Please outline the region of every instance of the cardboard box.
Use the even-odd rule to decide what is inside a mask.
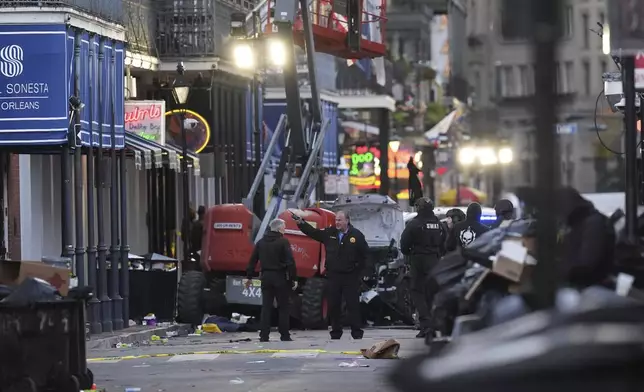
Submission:
[[[48,282],[58,289],[62,296],[66,296],[69,290],[70,272],[68,269],[61,268],[48,265],[41,262],[27,261],[0,261],[0,284],[12,286],[18,285],[25,279],[29,277],[42,279]]]
[[[493,272],[514,282],[520,283],[528,279],[531,273],[532,267],[536,262],[528,253],[528,248],[524,246],[522,239],[518,239],[503,240],[502,248],[496,257],[493,267]]]

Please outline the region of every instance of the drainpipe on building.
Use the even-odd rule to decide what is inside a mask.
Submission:
[[[60,161],[61,163],[61,236],[62,244],[61,256],[70,260],[74,257],[74,247],[72,244],[72,227],[73,223],[71,207],[72,209],[72,175],[71,171],[72,167],[70,160],[71,156],[71,144],[75,139],[73,133],[75,128],[74,119],[75,111],[70,111],[69,114],[71,118],[68,129],[68,141],[63,147]],[[68,101],[66,106],[71,107]]]
[[[89,106],[90,142],[90,146],[87,153],[87,215],[88,219],[87,224],[88,244],[87,250],[88,286],[98,288],[97,263],[97,250],[95,240],[95,174],[93,138],[94,125],[93,127],[94,89],[95,78],[94,71],[94,35],[90,33],[89,40],[89,52],[88,61],[89,65],[88,73],[89,93],[88,108]],[[100,303],[97,292],[89,301],[89,306],[90,330],[92,334],[102,333],[102,328],[100,307]]]
[[[103,332],[113,332],[112,315],[112,307],[111,300],[107,293],[108,286],[106,257],[107,247],[105,241],[104,213],[103,206],[104,197],[103,190],[105,186],[104,160],[103,151],[103,135],[104,115],[103,106],[105,103],[103,89],[103,80],[105,56],[105,45],[104,38],[100,36],[99,43],[98,70],[98,86],[99,108],[99,137],[98,158],[96,162],[96,169],[98,177],[97,196],[97,219],[98,251],[99,275],[99,295],[101,303],[101,312]]]
[[[87,285],[84,258],[85,252],[84,244],[83,209],[83,184],[82,161],[82,148],[79,142],[74,151],[74,197],[75,219],[75,237],[76,241],[75,252],[75,266],[77,279],[80,286]],[[74,73],[74,96],[80,98],[80,79],[81,61],[80,56],[82,40],[82,35],[80,30],[76,30],[75,34],[74,51],[75,72]],[[76,139],[81,128],[81,121],[80,113],[81,107],[74,107],[74,140]]]
[[[118,330],[123,329],[122,308],[122,298],[120,297],[119,284],[120,275],[119,270],[120,255],[119,238],[119,205],[118,182],[118,165],[116,147],[116,113],[115,109],[116,79],[116,42],[112,41],[111,57],[109,67],[110,79],[110,111],[111,115],[110,124],[111,143],[110,160],[111,167],[110,172],[110,213],[111,235],[110,258],[111,265],[110,274],[111,274],[109,295],[112,301],[113,307],[113,329]],[[126,264],[124,268],[129,268]]]

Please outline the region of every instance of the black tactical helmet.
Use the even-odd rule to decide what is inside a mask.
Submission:
[[[466,220],[466,215],[461,209],[457,208],[453,208],[449,210],[448,210],[445,216],[451,218],[452,222],[455,223],[461,222]]]
[[[501,199],[495,204],[494,208],[497,215],[498,216],[505,216],[503,217],[510,215],[514,212],[514,206],[512,202],[510,200],[506,199]]]
[[[417,199],[415,203],[414,203],[416,208],[418,212],[429,210],[429,211],[433,211],[434,207],[434,204],[432,200],[428,197],[422,197],[418,199]]]

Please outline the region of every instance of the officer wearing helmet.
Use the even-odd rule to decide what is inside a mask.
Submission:
[[[429,287],[431,272],[444,252],[445,234],[443,226],[433,210],[434,206],[430,198],[422,197],[415,202],[418,215],[409,221],[402,234],[400,244],[402,253],[410,259],[411,291],[412,300],[419,316],[420,330],[417,337],[424,338],[431,329],[430,316],[431,306],[433,299]]]
[[[505,221],[514,220],[515,218],[514,205],[510,200],[506,199],[501,199],[496,203],[494,207],[497,219],[491,226],[489,227],[493,229],[499,227]]]

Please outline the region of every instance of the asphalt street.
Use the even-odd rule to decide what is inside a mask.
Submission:
[[[371,347],[374,343],[393,338],[401,343],[400,357],[404,357],[424,351],[423,341],[413,338],[417,331],[403,330],[370,329],[366,331],[364,340],[352,341],[347,330],[341,341],[330,341],[327,333],[323,331],[294,331],[294,342],[280,342],[276,332],[269,343],[259,343],[256,333],[229,333],[169,338],[168,342],[151,342],[128,348],[92,350],[88,352],[89,366],[94,373],[97,386],[109,392],[130,390],[144,392],[180,391],[209,392],[215,391],[290,392],[326,392],[340,389],[355,392],[394,391],[385,381],[388,370],[398,360],[368,360],[358,354],[360,349]]]

